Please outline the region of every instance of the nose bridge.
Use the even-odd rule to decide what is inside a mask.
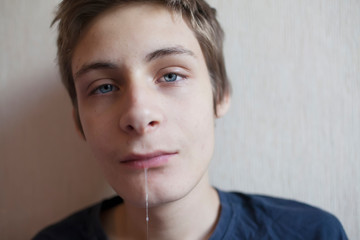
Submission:
[[[162,116],[157,100],[155,89],[149,84],[145,80],[143,81],[136,79],[137,80],[130,81],[126,88],[124,95],[124,100],[125,104],[120,120],[120,126],[122,130],[128,133],[132,133],[143,134],[155,130],[159,126],[162,121]]]
[[[133,76],[127,85],[125,96],[126,105],[127,111],[132,112],[135,114],[145,114],[152,110],[151,112],[155,111],[156,105],[156,94],[154,93],[155,89],[145,80],[140,76]]]
[[[151,93],[151,89],[145,85],[147,84],[141,81],[135,82],[136,81],[132,82],[128,85],[127,94],[126,98],[129,104],[128,107],[137,107],[144,108],[147,106],[144,104],[149,103],[149,101]]]

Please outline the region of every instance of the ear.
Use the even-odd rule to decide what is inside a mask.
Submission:
[[[80,137],[81,138],[86,141],[86,140],[81,124],[80,118],[78,112],[78,110],[74,107],[73,106],[72,114],[76,130],[76,131]]]
[[[230,106],[231,102],[231,97],[229,93],[227,93],[219,103],[216,103],[216,118],[220,118],[224,116],[227,112]]]

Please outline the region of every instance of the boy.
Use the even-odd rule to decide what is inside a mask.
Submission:
[[[343,229],[335,217],[318,209],[294,201],[236,193],[226,193],[215,189],[209,184],[207,168],[213,153],[214,139],[214,120],[227,112],[230,100],[230,85],[227,79],[222,52],[223,33],[215,17],[215,11],[203,0],[106,0],[78,1],[64,0],[60,5],[54,22],[59,22],[58,56],[62,79],[70,95],[74,108],[73,114],[78,130],[93,152],[110,184],[119,196],[81,211],[39,233],[34,239],[347,239]]]

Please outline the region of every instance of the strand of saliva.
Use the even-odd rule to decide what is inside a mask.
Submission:
[[[148,169],[146,168],[144,169],[145,177],[145,199],[146,215],[146,239],[150,238],[149,237],[149,221],[148,204],[148,175],[147,177],[148,173]]]

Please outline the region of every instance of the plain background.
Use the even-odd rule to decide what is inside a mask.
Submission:
[[[360,239],[360,41],[360,0],[210,0],[211,4],[218,9],[219,17],[226,33],[225,50],[228,72],[233,85],[232,106],[229,113],[216,124],[217,145],[210,171],[213,184],[223,189],[265,194],[300,200],[322,208],[335,214],[342,222],[350,239]],[[87,146],[76,134],[72,121],[70,100],[61,84],[55,60],[56,50],[55,46],[56,30],[49,27],[58,0],[0,0],[0,239],[28,239],[45,226],[64,217],[72,212],[113,194],[105,182]]]

